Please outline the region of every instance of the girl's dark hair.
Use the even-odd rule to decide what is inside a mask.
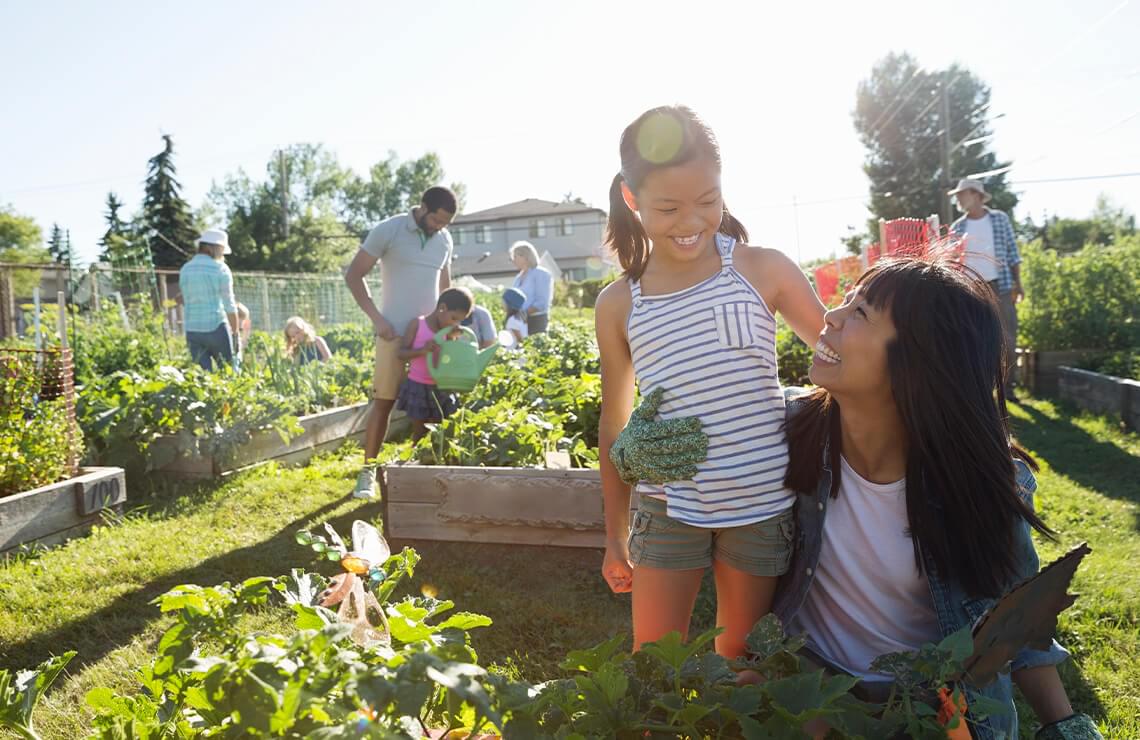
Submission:
[[[1020,496],[1012,457],[1017,456],[1036,469],[1030,456],[1010,440],[1004,393],[1005,377],[1001,321],[990,287],[958,268],[938,261],[910,259],[877,263],[858,280],[863,298],[876,309],[888,311],[898,335],[886,349],[891,392],[907,434],[906,500],[908,523],[919,571],[924,570],[923,552],[928,554],[940,574],[962,584],[971,596],[999,597],[1018,575],[1015,528],[1022,519],[1047,537],[1053,534]],[[787,422],[790,461],[785,484],[800,493],[814,492],[819,481],[824,450],[828,450],[832,498],[838,495],[842,447],[840,403],[821,387],[796,402],[803,405]]]
[[[469,315],[474,307],[474,300],[472,292],[468,289],[464,287],[452,287],[443,291],[439,296],[437,303],[437,308],[444,307],[451,311],[464,311]]]
[[[706,158],[720,171],[722,157],[713,131],[687,106],[675,105],[654,108],[643,113],[623,131],[620,142],[621,171],[612,180],[606,242],[616,254],[627,278],[638,279],[644,270],[650,251],[649,239],[640,221],[626,204],[620,186],[624,181],[635,194],[647,175],[658,169],[684,164],[698,158]],[[724,207],[719,231],[743,243],[748,241],[747,229]]]

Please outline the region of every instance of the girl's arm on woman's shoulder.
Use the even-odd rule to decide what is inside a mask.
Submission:
[[[824,307],[802,270],[789,258],[777,249],[745,246],[736,250],[738,267],[741,272],[763,296],[770,309],[780,314],[796,334],[810,347],[814,346],[824,326]]]

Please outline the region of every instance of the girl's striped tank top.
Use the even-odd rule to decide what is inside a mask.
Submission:
[[[692,480],[653,485],[642,482],[638,487],[639,492],[666,499],[669,517],[691,525],[709,528],[744,526],[776,516],[794,505],[794,493],[783,486],[789,453],[784,432],[785,405],[777,374],[774,316],[756,290],[733,266],[734,239],[718,233],[714,240],[723,265],[717,274],[690,288],[665,295],[641,295],[640,281],[631,281],[633,305],[626,328],[639,390],[645,396],[659,386],[666,390],[659,414],[663,419],[698,416],[709,439],[708,457]]]

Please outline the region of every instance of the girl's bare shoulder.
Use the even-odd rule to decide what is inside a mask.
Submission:
[[[747,245],[741,244],[734,249],[734,260],[738,269],[750,279],[754,277],[758,280],[782,279],[791,271],[802,272],[798,266],[784,253],[777,249],[760,246]]]
[[[622,277],[609,284],[599,293],[595,303],[595,313],[599,318],[603,315],[626,315],[632,305],[632,291],[628,278]]]

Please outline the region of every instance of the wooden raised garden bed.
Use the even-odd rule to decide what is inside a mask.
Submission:
[[[589,469],[552,470],[548,469],[423,466],[412,464],[386,467],[383,472],[383,520],[386,537],[393,539],[426,540],[603,548],[605,538],[600,471]]]
[[[370,404],[365,402],[328,410],[301,417],[297,419],[304,431],[285,442],[274,430],[257,432],[250,441],[234,449],[227,455],[211,454],[201,449],[198,440],[175,437],[161,438],[152,443],[151,453],[155,458],[166,461],[155,466],[154,473],[185,478],[211,478],[223,476],[260,464],[272,461],[287,464],[302,464],[319,453],[333,450],[347,439],[363,440]],[[398,433],[407,427],[407,421],[401,412],[393,412],[388,436]]]
[[[93,467],[80,469],[75,477],[31,490],[0,498],[0,552],[5,552],[27,543],[56,544],[85,533],[100,520],[101,512],[105,510],[121,511],[127,495],[123,469],[115,467]]]
[[[1134,430],[1140,430],[1140,382],[1081,369],[1063,366],[1059,368],[1059,398],[1073,403],[1081,408],[1100,414],[1105,414],[1122,421],[1125,425]]]
[[[1060,367],[1071,366],[1081,362],[1097,352],[1093,350],[1059,350],[1041,351],[1025,349],[1017,349],[1015,377],[1018,384],[1038,395],[1055,396],[1059,391]]]

